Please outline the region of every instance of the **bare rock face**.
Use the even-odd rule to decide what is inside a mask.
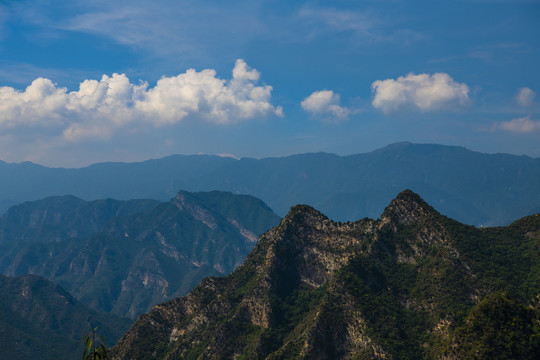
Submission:
[[[420,198],[420,196],[409,190],[405,190],[398,195],[388,206],[383,213],[381,217],[381,223],[384,225],[388,224],[390,226],[395,230],[400,225],[409,225],[415,223],[420,223],[427,220],[431,217],[438,215],[438,214],[433,208]]]
[[[135,200],[126,201],[102,200],[88,202],[69,196],[49,198],[16,206],[0,219],[0,272],[11,276],[29,273],[40,275],[57,282],[84,304],[96,310],[113,313],[135,319],[139,314],[150,310],[153,305],[187,293],[204,277],[212,275],[227,275],[240,265],[255,244],[257,236],[278,223],[280,219],[267,205],[255,197],[218,191],[199,193],[180,191],[171,201]]]
[[[140,316],[111,352],[116,359],[387,359],[443,358],[451,342],[453,328],[484,296],[498,286],[515,287],[516,291],[529,287],[535,296],[540,290],[536,282],[526,282],[534,277],[532,267],[521,267],[520,263],[535,261],[533,248],[540,244],[540,218],[532,217],[507,228],[479,229],[461,224],[441,215],[414,193],[406,190],[390,203],[380,220],[363,219],[355,222],[336,223],[311,207],[304,205],[294,206],[279,225],[263,234],[243,265],[225,278],[206,278],[187,295],[156,306],[147,314]],[[516,251],[502,251],[516,248],[529,249],[517,257]],[[507,266],[499,274],[495,269],[499,261]],[[507,278],[520,279],[521,283],[505,283]],[[496,247],[497,252],[486,249],[486,245]]]

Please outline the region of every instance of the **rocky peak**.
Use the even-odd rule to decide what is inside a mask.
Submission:
[[[308,226],[316,228],[320,228],[323,223],[331,222],[328,217],[323,214],[314,208],[308,205],[297,205],[292,207],[287,215],[283,218],[282,223],[284,225],[290,225],[298,227],[304,226]]]
[[[381,219],[383,225],[390,224],[394,228],[398,225],[408,225],[414,223],[421,222],[429,217],[438,213],[417,194],[408,189],[401,192],[396,198],[391,201],[382,214]]]
[[[350,223],[336,223],[308,205],[294,206],[279,225],[263,234],[244,264],[227,277],[206,279],[188,295],[154,307],[150,314],[139,317],[130,330],[111,351],[113,359],[132,360],[153,358],[170,359],[187,358],[210,359],[238,358],[261,359],[284,359],[288,358],[323,359],[375,358],[380,359],[441,358],[438,353],[447,352],[443,345],[452,335],[449,330],[459,319],[457,313],[472,308],[487,287],[507,280],[498,277],[493,256],[501,263],[510,261],[507,269],[517,268],[520,264],[537,262],[536,258],[506,257],[505,252],[482,253],[471,249],[471,242],[501,246],[521,246],[528,238],[525,233],[513,243],[506,240],[517,233],[511,228],[490,232],[476,229],[454,222],[447,232],[445,219],[412,191],[406,190],[398,195],[388,206],[380,220],[365,219]],[[540,224],[535,220],[529,231],[538,231]],[[532,271],[527,277],[516,276],[511,279],[534,279]],[[417,224],[421,225],[403,229],[400,225]],[[421,257],[429,257],[427,261],[416,261]],[[520,288],[524,282],[515,284]]]

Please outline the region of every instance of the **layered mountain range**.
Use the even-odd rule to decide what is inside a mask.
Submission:
[[[0,274],[14,276],[35,273],[59,284],[79,301],[96,310],[133,318],[160,302],[186,293],[204,277],[212,275],[226,275],[239,266],[256,243],[258,236],[279,222],[280,218],[260,200],[248,195],[236,195],[220,191],[193,193],[181,191],[169,202],[161,202],[154,200],[105,200],[87,201],[71,196],[53,197],[12,207],[0,219]]]
[[[23,201],[36,200],[49,196],[71,194],[86,200],[109,198],[119,199],[148,198],[164,201],[174,197],[178,189],[193,191],[221,190],[256,196],[264,201],[282,217],[293,206],[302,203],[314,206],[335,220],[352,220],[364,217],[377,218],[392,198],[405,188],[412,189],[446,215],[468,224],[483,225],[506,225],[518,218],[540,211],[540,159],[504,154],[483,154],[460,147],[397,143],[369,153],[344,156],[322,153],[303,154],[277,158],[252,159],[248,158],[237,159],[203,155],[184,156],[178,155],[137,163],[102,163],[78,169],[48,168],[30,163],[12,164],[0,162],[0,212]]]
[[[364,219],[345,223],[335,222],[310,206],[300,205],[293,207],[280,224],[262,235],[244,263],[229,276],[206,278],[187,295],[155,306],[150,313],[139,316],[131,328],[111,351],[115,359],[450,359],[538,359],[540,351],[540,214],[523,218],[506,227],[478,228],[460,223],[440,214],[413,192],[408,190],[399,194],[386,208],[379,220]]]

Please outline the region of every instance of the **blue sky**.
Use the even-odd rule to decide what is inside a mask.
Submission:
[[[229,154],[239,157],[265,157],[322,151],[343,154],[366,152],[397,141],[457,145],[484,152],[502,152],[540,157],[540,38],[540,1],[410,1],[388,0],[366,1],[186,1],[92,0],[78,1],[0,0],[0,159],[9,162],[30,161],[51,166],[77,167],[100,161],[134,161],[174,154]]]

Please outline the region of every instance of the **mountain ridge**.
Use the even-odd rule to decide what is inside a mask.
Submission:
[[[189,191],[204,191],[219,190],[252,195],[263,200],[277,213],[284,216],[290,207],[299,203],[305,203],[320,209],[336,220],[349,221],[364,217],[378,218],[388,203],[404,188],[410,188],[439,209],[443,213],[464,223],[487,226],[508,224],[514,220],[533,213],[540,205],[540,159],[508,154],[486,154],[472,151],[462,147],[402,142],[365,153],[342,156],[326,153],[311,153],[261,159],[247,158],[237,159],[208,155],[177,155],[134,163],[101,163],[78,169],[51,168],[13,164],[0,166],[0,211],[5,210],[8,205],[55,195],[71,194],[86,200],[109,197],[119,199],[148,198],[166,201],[174,196],[179,188]]]
[[[510,336],[527,339],[522,345],[496,343],[504,353],[513,354],[514,358],[533,359],[540,350],[533,340],[538,335],[540,312],[522,312],[540,293],[540,260],[536,249],[540,244],[540,214],[524,218],[507,227],[480,229],[465,225],[440,214],[413,192],[404,190],[388,205],[380,220],[366,218],[353,222],[337,223],[307,204],[294,206],[278,225],[262,235],[243,265],[226,277],[205,279],[187,295],[155,306],[150,313],[141,315],[112,350],[113,359],[177,358],[308,359],[416,359],[420,358],[457,359],[469,351],[462,339],[478,336],[479,349],[486,345],[474,329],[465,324],[484,322],[482,311],[515,311],[522,316],[523,326]],[[499,290],[514,293],[520,301],[510,301],[507,294],[500,297],[510,305],[502,308],[487,295]],[[501,314],[501,320],[513,317]]]
[[[279,217],[262,201],[249,195],[239,195],[218,191],[207,193],[193,193],[179,191],[176,197],[167,202],[151,200],[99,200],[87,202],[73,197],[55,197],[23,204],[11,209],[0,220],[0,272],[11,276],[29,273],[40,275],[58,283],[86,305],[99,311],[110,312],[133,318],[153,305],[168,298],[184,294],[206,276],[229,273],[242,262],[255,243],[259,235],[279,221]]]

